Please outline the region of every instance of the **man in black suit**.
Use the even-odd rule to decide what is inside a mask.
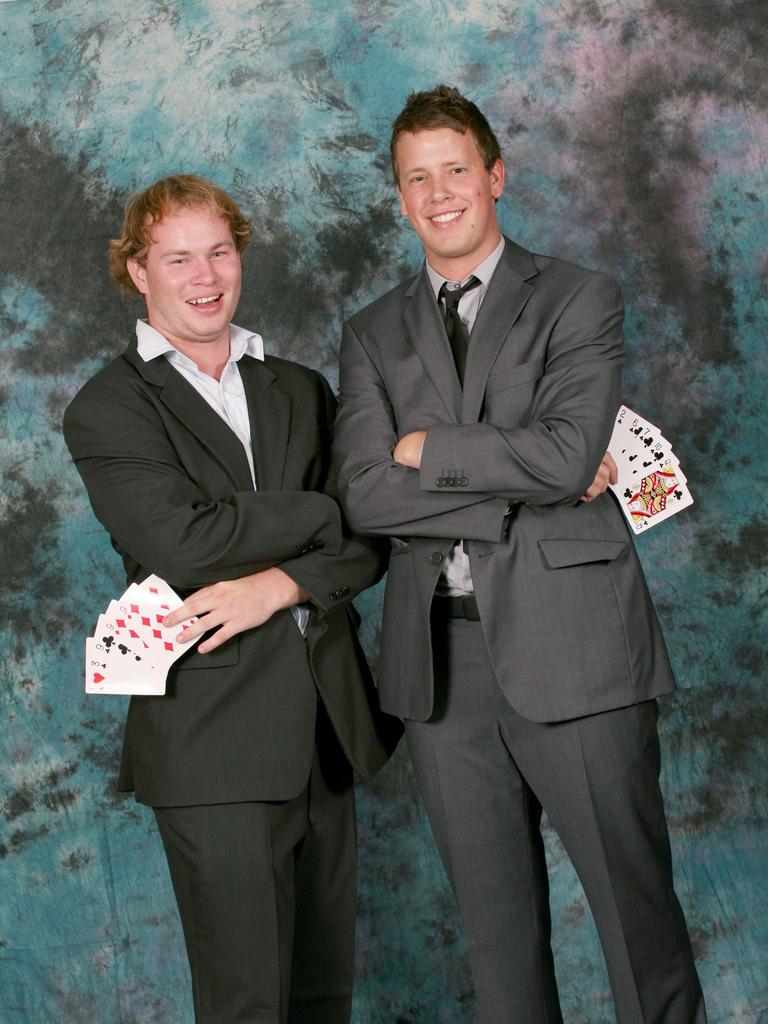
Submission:
[[[352,768],[368,778],[384,763],[398,734],[377,711],[371,681],[356,635],[357,616],[350,599],[380,578],[384,565],[374,543],[349,536],[327,478],[335,401],[325,380],[315,371],[263,353],[262,338],[231,323],[241,288],[241,253],[250,239],[250,226],[231,197],[204,178],[184,175],[163,179],[128,201],[121,236],[110,244],[110,271],[117,284],[144,295],[147,311],[126,351],[86,383],[65,412],[64,434],[95,511],[124,561],[129,583],[155,573],[185,595],[185,604],[168,622],[200,617],[184,638],[207,637],[171,669],[165,696],[131,698],[118,786],[153,808],[164,844],[187,943],[197,1024],[345,1024],[350,1013],[355,915],[355,846]]]
[[[479,108],[448,86],[413,94],[393,126],[391,153],[400,206],[422,241],[427,260],[416,278],[390,291],[346,323],[341,352],[341,401],[335,442],[342,504],[355,531],[391,537],[392,547],[384,607],[379,684],[383,708],[404,719],[409,748],[440,852],[461,910],[482,1024],[562,1024],[550,942],[547,870],[539,824],[545,809],[582,879],[605,955],[620,1024],[704,1024],[705,1010],[683,915],[673,889],[670,849],[658,781],[659,759],[655,698],[675,686],[663,639],[622,512],[606,489],[605,450],[620,401],[623,305],[617,284],[605,275],[526,250],[500,234],[495,205],[503,190],[505,171],[497,140]]]

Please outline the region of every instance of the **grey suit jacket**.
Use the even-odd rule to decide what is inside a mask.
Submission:
[[[353,529],[361,534],[390,536],[392,546],[384,609],[379,688],[383,708],[402,717],[424,721],[432,713],[433,691],[429,610],[442,563],[456,539],[465,539],[486,642],[501,687],[515,710],[534,721],[559,721],[641,701],[671,690],[674,684],[665,646],[637,556],[621,512],[610,492],[589,504],[577,501],[592,480],[607,446],[620,400],[623,305],[617,284],[609,278],[563,261],[529,253],[508,240],[472,331],[462,393],[426,270],[358,313],[344,326],[341,354],[340,402],[334,447],[342,505]],[[420,472],[394,464],[391,453],[399,437],[418,428],[428,430]]]
[[[365,777],[383,765],[398,735],[392,720],[379,713],[372,681],[356,635],[357,616],[350,599],[381,576],[384,565],[376,544],[349,535],[327,479],[335,402],[325,380],[313,370],[271,356],[263,362],[244,356],[239,365],[248,402],[258,491],[254,491],[242,444],[219,416],[162,356],[146,363],[137,355],[135,337],[125,354],[106,366],[82,388],[65,413],[64,436],[88,491],[92,506],[123,558],[129,583],[156,572],[183,595],[208,583],[237,577],[278,564],[310,594],[314,606],[305,643],[289,610],[280,611],[261,627],[244,632],[209,654],[186,653],[171,671],[165,697],[133,697],[129,707],[119,787],[134,790],[139,801],[156,806],[290,798],[299,792],[308,778],[313,749],[317,686],[348,760]]]

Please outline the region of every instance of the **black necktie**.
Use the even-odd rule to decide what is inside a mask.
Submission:
[[[438,297],[445,301],[445,327],[453,355],[459,380],[463,384],[469,339],[467,330],[458,312],[458,305],[463,295],[481,284],[477,277],[471,276],[465,285],[458,288],[449,288],[447,282],[442,285]]]

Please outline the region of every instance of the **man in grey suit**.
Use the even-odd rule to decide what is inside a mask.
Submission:
[[[349,536],[334,497],[328,469],[335,400],[319,373],[264,353],[261,336],[231,324],[241,288],[241,252],[250,240],[250,226],[231,196],[201,177],[181,175],[161,180],[128,201],[121,236],[111,244],[110,267],[115,282],[144,296],[147,311],[126,351],[88,381],[66,410],[64,435],[97,515],[123,559],[129,583],[157,573],[186,597],[185,606],[166,620],[173,625],[194,614],[200,619],[182,638],[207,637],[171,669],[165,696],[131,698],[118,786],[153,808],[162,835],[187,943],[197,1024],[347,1024],[350,1013],[354,950],[356,860],[352,768],[368,778],[384,763],[401,727],[378,712],[368,669],[356,637],[357,616],[350,599],[381,576],[383,565],[376,543]]]
[[[392,161],[400,204],[423,243],[427,262],[416,279],[389,292],[345,323],[335,450],[342,504],[354,531],[390,537],[392,547],[384,607],[379,686],[382,708],[404,719],[409,748],[437,844],[463,917],[481,1024],[558,1024],[562,1020],[551,954],[547,872],[539,827],[543,807],[580,875],[600,935],[620,1024],[702,1024],[706,1016],[683,914],[673,890],[670,850],[660,791],[656,697],[674,689],[668,657],[638,560],[620,510],[605,487],[610,461],[601,463],[619,404],[623,308],[618,286],[607,276],[522,249],[499,232],[495,204],[503,189],[505,172],[497,140],[480,110],[455,90],[444,86],[411,96],[392,127]]]

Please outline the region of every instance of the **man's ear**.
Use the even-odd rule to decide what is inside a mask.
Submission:
[[[400,212],[402,216],[409,216],[405,205],[405,201],[399,186],[396,186],[397,194],[400,206]]]
[[[146,269],[135,258],[131,257],[126,260],[126,267],[133,282],[138,291],[143,295],[147,293],[146,274]]]
[[[489,171],[491,186],[491,192],[494,199],[499,199],[503,191],[505,179],[505,167],[502,160],[498,158],[492,166]]]

